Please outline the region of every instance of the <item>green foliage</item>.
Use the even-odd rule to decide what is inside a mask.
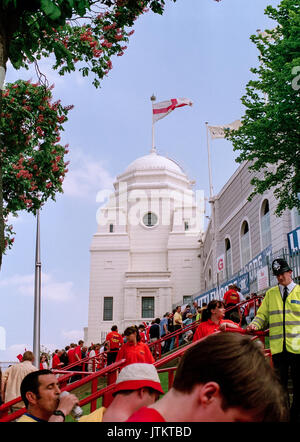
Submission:
[[[242,98],[242,102],[246,108],[245,114],[242,119],[242,125],[239,130],[227,133],[227,138],[231,140],[235,150],[240,152],[237,161],[241,162],[246,160],[250,162],[250,169],[255,172],[263,170],[263,179],[253,178],[251,183],[255,186],[252,195],[272,189],[278,201],[276,214],[280,215],[284,210],[296,207],[300,210],[300,150],[299,146],[300,134],[300,75],[297,79],[296,73],[300,73],[300,0],[283,0],[277,8],[269,6],[266,10],[266,14],[277,22],[277,26],[265,34],[250,37],[260,52],[260,66],[250,70],[256,75],[256,79],[248,82],[246,89],[246,94]]]
[[[103,77],[107,75],[112,68],[111,56],[122,56],[127,47],[124,43],[128,43],[130,35],[135,31],[128,30],[139,16],[148,10],[147,5],[155,12],[162,14],[165,3],[163,0],[0,0],[0,67],[5,69],[8,59],[16,69],[23,67],[28,69],[30,63],[36,63],[42,58],[54,55],[55,59],[53,68],[58,70],[60,75],[74,71],[77,67],[84,77],[92,75],[94,87],[100,87]],[[2,94],[0,89],[0,113],[1,117],[0,150],[0,268],[4,250],[12,245],[12,226],[7,224],[7,216],[19,210],[25,210],[35,212],[38,207],[50,197],[54,200],[55,192],[61,191],[61,184],[51,168],[51,153],[50,148],[54,139],[43,125],[39,124],[40,130],[45,136],[44,142],[37,138],[36,126],[38,117],[34,103],[30,104],[32,111],[26,112],[8,85],[9,96],[15,101],[15,108],[5,94],[2,107]],[[36,193],[30,189],[29,180],[12,167],[20,164],[34,180]],[[33,139],[26,144],[23,117],[28,119],[32,134],[28,131],[27,135]],[[32,164],[39,166],[41,172],[38,178],[31,169]],[[56,144],[57,156],[63,157],[60,147]],[[20,82],[16,90],[20,91],[25,88]],[[64,113],[63,108],[59,105],[56,111]],[[26,93],[23,99],[30,101],[30,97]],[[5,141],[4,150],[2,146],[2,134]],[[35,90],[34,97],[41,95]],[[61,170],[62,165],[60,161],[57,167]],[[31,157],[33,163],[27,163]],[[11,128],[7,125],[7,121],[11,124]],[[11,118],[3,117],[9,114]]]
[[[24,210],[34,213],[50,198],[54,200],[57,192],[62,192],[62,186],[68,163],[63,160],[68,151],[67,147],[60,144],[60,134],[63,129],[63,125],[67,120],[67,115],[72,106],[64,106],[58,101],[53,103],[51,89],[41,85],[19,80],[14,83],[7,84],[3,94],[3,104],[0,119],[4,143],[1,154],[2,168],[4,216],[7,220],[8,215],[16,215],[18,211]],[[6,224],[6,247],[11,247],[12,226]]]
[[[83,77],[93,73],[93,85],[99,88],[102,78],[107,75],[112,66],[110,59],[113,55],[122,56],[127,46],[129,36],[134,32],[130,30],[138,16],[148,11],[147,6],[155,13],[162,14],[165,6],[165,0],[33,0],[29,1],[13,0],[0,0],[0,16],[6,17],[3,23],[4,28],[0,30],[6,43],[7,58],[17,70],[21,67],[28,68],[29,64],[42,58],[54,54],[56,60],[53,66],[62,75],[75,70],[77,62]],[[87,34],[89,38],[84,38]]]

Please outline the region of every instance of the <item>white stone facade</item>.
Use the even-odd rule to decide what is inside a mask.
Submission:
[[[277,205],[277,201],[271,190],[262,195],[255,195],[251,201],[247,201],[254,187],[250,183],[253,173],[249,169],[249,162],[243,162],[217,195],[210,200],[212,212],[210,221],[205,233],[200,249],[201,261],[201,279],[202,283],[200,292],[205,292],[223,281],[229,280],[232,276],[242,272],[245,265],[243,258],[244,249],[242,239],[244,225],[248,225],[249,250],[247,256],[249,262],[261,253],[266,247],[271,246],[272,253],[276,253],[283,249],[288,247],[287,233],[296,228],[299,223],[299,215],[296,210],[287,210],[279,217],[274,214]],[[223,255],[225,259],[225,266],[222,272],[217,273],[217,258]],[[269,225],[269,233],[264,228],[263,217]],[[230,243],[230,251],[225,249]],[[255,283],[251,289],[256,290]],[[265,211],[267,216],[264,218]]]
[[[199,249],[199,238],[203,235],[204,219],[204,201],[203,192],[193,192],[191,183],[181,168],[174,161],[159,155],[153,150],[149,155],[139,158],[129,165],[125,172],[118,177],[114,186],[115,190],[108,202],[98,213],[98,231],[94,234],[91,245],[89,312],[87,342],[102,341],[115,323],[121,332],[128,326],[161,317],[185,296],[191,296],[201,289]]]

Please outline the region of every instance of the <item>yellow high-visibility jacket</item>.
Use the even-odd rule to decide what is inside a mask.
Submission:
[[[293,290],[289,293],[284,306],[280,291],[278,285],[268,290],[262,303],[257,312],[256,316],[252,322],[257,328],[259,330],[269,327],[270,350],[273,355],[282,352],[284,342],[288,352],[300,354],[300,285],[296,285]]]

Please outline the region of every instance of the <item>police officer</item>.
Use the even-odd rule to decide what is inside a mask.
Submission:
[[[288,395],[288,379],[289,367],[291,370],[291,377],[293,385],[293,402],[291,408],[291,421],[300,421],[300,314],[300,286],[294,283],[292,279],[292,271],[286,260],[278,258],[273,261],[272,266],[273,275],[277,277],[278,285],[268,290],[260,307],[257,312],[256,316],[246,329],[249,331],[264,329],[269,323],[269,330],[270,348],[272,355],[273,364]]]

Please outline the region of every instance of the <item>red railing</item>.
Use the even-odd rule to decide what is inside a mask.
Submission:
[[[112,392],[119,368],[120,368],[126,360],[123,359],[99,370],[91,373],[86,371],[70,371],[70,368],[81,365],[85,368],[87,363],[93,361],[93,368],[102,355],[96,355],[91,358],[87,357],[78,362],[73,363],[59,370],[51,370],[55,373],[64,375],[59,378],[59,383],[62,390],[71,391],[76,389],[81,386],[91,382],[91,394],[79,402],[80,407],[90,402],[91,406],[90,413],[96,409],[97,399],[103,396],[103,406],[107,407],[112,400]],[[177,349],[179,345],[179,337],[188,331],[193,330],[199,325],[200,321],[196,321],[191,324],[174,332],[168,334],[156,341],[149,344],[149,348],[154,348],[154,351],[156,360],[154,365],[158,370],[158,372],[168,372],[168,384],[169,388],[172,386],[175,372],[177,367],[171,367],[159,370],[159,367],[183,355],[186,350],[197,344],[197,342],[188,344],[174,352],[161,358],[162,342],[174,338]],[[0,422],[6,422],[14,420],[18,418],[27,410],[23,408],[12,413],[8,414],[11,407],[21,401],[21,396],[11,401],[0,406]],[[262,332],[256,331],[252,339],[260,339],[264,345],[265,338],[269,330]],[[255,301],[262,297],[257,297],[242,302],[225,310],[228,311],[238,307],[238,309],[248,303]],[[98,383],[98,378],[107,376],[107,386],[97,391]],[[70,384],[67,383],[71,377],[76,375],[82,375],[83,378]],[[231,329],[227,331],[233,332],[246,333],[246,331]],[[265,355],[271,359],[271,355],[269,350],[265,349]],[[255,309],[256,314],[256,302],[254,302]]]

